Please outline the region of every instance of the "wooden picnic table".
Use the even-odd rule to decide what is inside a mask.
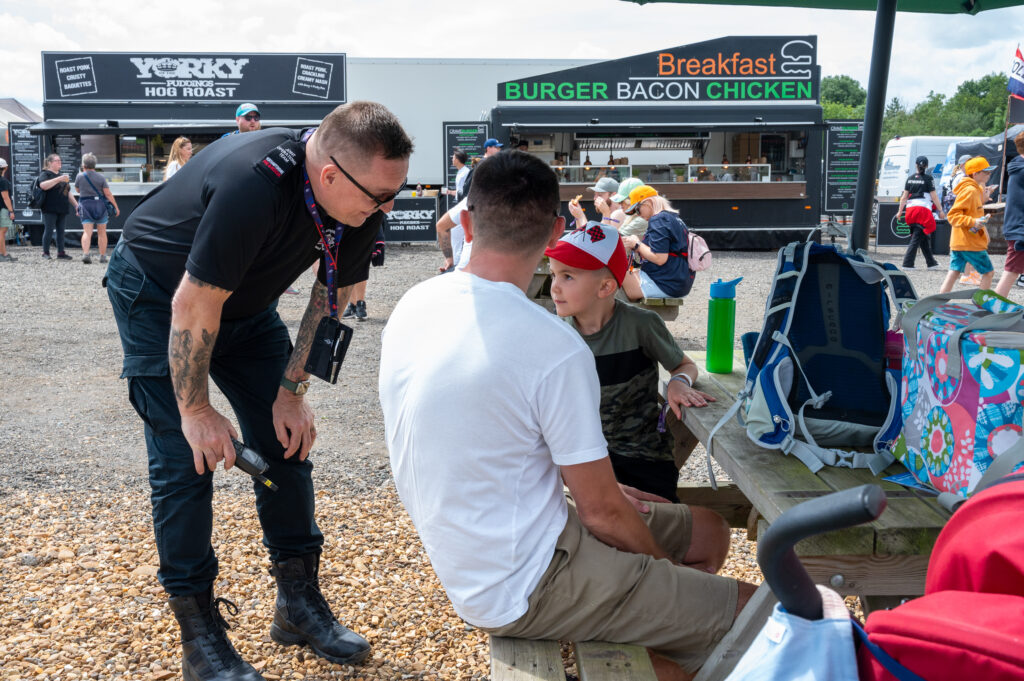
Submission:
[[[755,539],[783,512],[805,500],[868,483],[878,483],[886,492],[889,505],[879,521],[806,540],[797,545],[797,552],[816,582],[830,586],[844,595],[872,596],[913,596],[922,594],[928,558],[938,534],[951,515],[930,496],[881,479],[907,470],[898,461],[877,477],[865,469],[858,470],[826,466],[815,475],[799,460],[780,451],[761,447],[749,439],[744,429],[733,419],[717,432],[711,454],[758,515]],[[742,357],[737,357],[732,374],[712,374],[704,371],[704,352],[689,352],[701,368],[698,388],[716,397],[718,401],[705,408],[684,410],[683,423],[706,446],[709,433],[732,404],[735,396],[742,388],[745,376]]]
[[[898,461],[877,477],[868,470],[825,466],[817,475],[796,458],[755,444],[734,418],[717,432],[712,447],[712,456],[732,481],[719,481],[720,492],[711,491],[710,485],[680,485],[679,494],[682,502],[704,505],[721,510],[733,526],[743,527],[742,512],[747,511],[746,526],[752,539],[757,539],[782,513],[805,500],[868,483],[880,484],[888,496],[888,505],[882,516],[875,522],[807,539],[796,545],[796,552],[813,580],[842,594],[859,596],[866,611],[897,604],[904,598],[923,594],[927,563],[936,538],[950,516],[933,497],[881,479],[907,470]],[[710,432],[728,410],[745,381],[743,356],[737,353],[732,374],[712,374],[704,371],[705,352],[687,352],[702,369],[696,387],[718,399],[706,408],[684,410],[682,423],[706,447]],[[698,681],[711,681],[724,678],[758,633],[775,601],[764,584],[697,677]]]

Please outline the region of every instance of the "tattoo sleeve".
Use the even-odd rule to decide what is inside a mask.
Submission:
[[[437,234],[437,239],[438,245],[443,255],[447,258],[453,258],[453,249],[451,239],[451,230],[440,231],[440,229]]]
[[[208,379],[212,353],[219,331],[220,308],[213,309],[206,305],[183,305],[180,309],[172,302],[172,316],[168,350],[169,366],[173,389],[180,410],[203,406],[208,403]],[[196,287],[226,297],[231,292],[186,274],[187,281]]]
[[[170,335],[169,352],[170,371],[176,399],[181,407],[190,408],[208,402],[208,378],[211,355],[217,336],[217,330],[200,329],[198,337],[194,337],[191,329],[179,329],[172,326]]]
[[[304,369],[317,327],[322,317],[329,314],[327,287],[315,279],[312,289],[309,302],[305,311],[297,332],[293,352],[285,369],[284,376],[290,380],[297,381],[305,380],[310,376]],[[347,304],[352,286],[337,290],[337,303],[340,309]]]

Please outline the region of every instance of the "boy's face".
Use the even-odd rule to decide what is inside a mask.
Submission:
[[[568,266],[552,258],[550,262],[551,282],[551,294],[557,314],[562,317],[574,316],[588,311],[597,305],[601,299],[599,293],[606,280],[610,281],[614,292],[615,283],[610,271],[606,267],[599,270],[585,270]]]

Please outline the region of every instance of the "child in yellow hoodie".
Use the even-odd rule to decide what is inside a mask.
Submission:
[[[994,187],[986,186],[994,167],[982,156],[969,159],[963,166],[966,177],[955,188],[956,200],[946,215],[951,227],[950,247],[951,251],[950,270],[940,288],[940,294],[951,291],[960,273],[970,264],[981,276],[980,288],[989,289],[995,272],[987,251],[989,238],[985,228],[988,218],[984,216],[983,206]]]

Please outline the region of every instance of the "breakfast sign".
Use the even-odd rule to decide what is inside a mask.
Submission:
[[[817,36],[768,36],[750,37],[732,36],[527,78],[499,83],[497,97],[502,104],[553,103],[666,103],[670,104],[732,102],[804,104],[818,102],[820,71],[816,58]]]

